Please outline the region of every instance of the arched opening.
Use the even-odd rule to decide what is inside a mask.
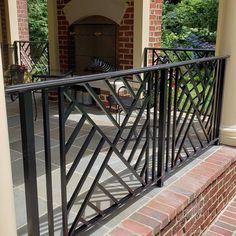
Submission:
[[[71,25],[71,33],[73,38],[74,44],[74,52],[75,72],[81,75],[86,74],[93,73],[90,69],[91,62],[93,57],[98,57],[115,67],[117,66],[117,24],[113,21],[105,17],[101,16],[91,16],[84,19],[77,21]]]

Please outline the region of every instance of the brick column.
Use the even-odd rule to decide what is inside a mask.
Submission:
[[[150,21],[149,32],[150,30],[149,37],[149,47],[160,47],[161,43],[161,32],[162,14],[162,4],[163,6],[162,0],[150,0],[150,13],[149,17]]]
[[[133,67],[133,48],[134,28],[134,2],[128,2],[129,5],[125,13],[122,21],[120,26],[118,28],[118,35],[119,33],[118,40],[118,65],[119,69],[123,70],[125,69],[129,69]]]
[[[68,0],[57,0],[57,9],[58,29],[58,33],[59,47],[60,65],[60,69],[62,73],[68,71],[70,66],[69,65],[69,42],[70,42],[69,37],[69,25],[68,21],[67,21],[63,11],[64,6],[70,1]]]
[[[18,20],[19,36],[19,40],[26,41],[30,40],[29,39],[29,35],[28,18],[27,1],[28,0],[17,0],[17,14]]]

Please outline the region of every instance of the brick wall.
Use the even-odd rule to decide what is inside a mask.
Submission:
[[[133,67],[133,52],[134,30],[134,1],[129,1],[128,6],[124,15],[123,19],[121,23],[118,27],[118,34],[117,38],[118,42],[117,55],[118,60],[117,67],[122,70],[125,69],[129,69]],[[74,43],[72,37],[69,32],[69,25],[63,12],[63,8],[70,0],[57,0],[58,34],[59,42],[60,72],[66,72],[74,69]],[[160,39],[162,7],[162,0],[150,0],[150,36],[149,40],[150,42],[149,46],[160,46]],[[102,91],[101,99],[106,106],[108,103],[107,99],[108,93],[104,91]]]
[[[18,22],[19,36],[19,40],[26,41],[30,40],[29,39],[28,19],[27,1],[28,0],[17,0],[17,10]]]
[[[129,5],[125,13],[122,21],[120,26],[118,28],[118,68],[122,70],[127,69],[129,69],[133,67],[133,43],[134,23],[134,2],[128,2]]]
[[[117,49],[118,57],[118,69],[125,69],[132,68],[133,64],[133,27],[134,7],[134,3],[130,2],[120,26],[118,26],[118,51]],[[60,62],[60,68],[61,72],[65,72],[73,68],[73,45],[71,45],[72,40],[69,33],[69,25],[64,14],[62,9],[69,0],[58,0],[57,3],[58,27],[59,48]]]
[[[221,211],[230,201],[236,193],[236,148],[223,147],[204,159],[200,163],[153,197],[145,205],[138,209],[125,219],[113,229],[109,233],[110,236],[118,236],[121,232],[125,235],[132,235],[136,234],[140,235],[173,236],[201,235]]]
[[[70,0],[57,0],[57,10],[58,28],[58,32],[59,48],[60,68],[60,69],[62,73],[69,71],[70,69],[69,61],[70,55],[69,45],[70,45],[69,29],[69,25],[64,14],[63,10],[62,10],[64,7]]]
[[[236,162],[225,170],[226,171],[215,180],[190,204],[168,225],[160,232],[160,235],[164,235],[168,236],[177,235],[177,236],[184,235],[199,235],[206,230],[211,223],[221,211],[234,196],[236,193]]]
[[[133,43],[134,21],[134,2],[129,0],[128,6],[123,19],[120,26],[118,26],[118,47],[117,51],[118,55],[118,69],[129,69],[133,67]],[[65,17],[62,9],[69,0],[57,0],[58,29],[59,44],[60,66],[61,71],[65,72],[72,69],[74,61],[73,56],[73,47],[69,32],[69,25]],[[149,46],[157,47],[160,46],[161,28],[162,2],[162,0],[150,0],[150,31]]]
[[[161,47],[161,31],[162,13],[162,5],[163,0],[150,0],[150,14],[149,19],[150,17],[149,36],[149,47],[152,47],[157,48]],[[150,51],[149,50],[148,59],[148,65],[152,65],[152,55]]]
[[[19,40],[25,40],[25,41],[29,40],[28,21],[28,15],[27,4],[27,0],[17,0],[17,10],[18,24],[19,36]],[[6,43],[7,43],[7,37],[6,24],[6,20],[5,9],[4,0],[0,0],[0,15],[2,24],[2,28],[3,42]]]
[[[149,47],[160,47],[161,39],[161,28],[162,10],[162,0],[150,0],[150,15],[149,17],[150,21],[149,32]]]

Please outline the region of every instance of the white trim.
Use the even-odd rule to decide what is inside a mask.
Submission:
[[[70,25],[76,21],[81,20],[87,17],[92,16],[103,16],[107,18],[112,20],[118,24],[120,24],[122,20],[124,14],[127,7],[126,1],[124,0],[95,0],[97,1],[91,0],[73,0],[66,4],[66,5],[63,9],[63,10],[68,21]]]
[[[0,125],[0,129],[1,137],[0,135],[1,151],[0,177],[0,192],[1,190],[0,197],[0,235],[16,236],[16,230],[15,213],[14,204],[13,187],[11,167],[11,162],[9,145],[9,141],[7,121],[6,107],[4,86],[3,79],[2,61],[1,52],[1,47],[0,50],[0,114],[1,120]]]

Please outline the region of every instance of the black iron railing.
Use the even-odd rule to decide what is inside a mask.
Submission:
[[[15,64],[24,65],[25,65],[28,70],[31,74],[43,74],[48,73],[50,72],[49,61],[49,48],[48,43],[47,41],[43,42],[29,41],[15,41],[13,45],[14,49]]]
[[[145,48],[144,53],[145,63],[144,61],[144,66],[150,66],[163,64],[176,62],[179,61],[183,61],[197,59],[209,57],[213,57],[215,54],[215,50],[213,49],[207,49],[179,48]]]
[[[66,78],[62,78],[57,80],[12,86],[6,89],[6,93],[19,93],[19,97],[22,137],[28,229],[29,235],[38,236],[42,224],[47,226],[47,235],[54,235],[55,227],[61,226],[63,235],[73,235],[89,227],[123,204],[130,198],[151,185],[162,186],[164,179],[170,174],[201,153],[209,146],[218,143],[220,122],[225,62],[227,57],[213,57],[182,62],[171,63],[152,67],[85,76]],[[34,90],[42,90],[42,105],[44,132],[45,179],[47,206],[47,213],[45,217],[39,218],[38,207],[38,196],[36,170],[33,108],[32,103],[32,94]],[[53,109],[58,119],[60,150],[57,157],[60,164],[60,186],[55,186],[52,179],[51,141],[50,116],[50,106],[48,98],[51,89],[58,92],[58,107]],[[115,119],[115,114],[108,109],[95,91],[93,81],[99,82],[105,86],[119,106],[123,113],[120,123]],[[78,103],[72,91],[74,84],[81,85],[90,94],[100,109],[96,119],[90,108]],[[113,86],[113,81],[118,78],[126,89],[126,93],[132,100],[131,106],[127,107]],[[78,143],[79,139],[80,147],[72,160],[68,161],[68,155],[74,143]],[[53,193],[57,187],[61,190],[61,200],[55,209],[55,197]],[[59,211],[62,215],[62,223],[58,223],[58,217],[55,212]],[[93,152],[88,156],[85,151],[93,147]],[[72,129],[69,133],[67,123],[72,122]],[[129,80],[135,80],[134,84]],[[43,218],[46,222],[41,223]]]

